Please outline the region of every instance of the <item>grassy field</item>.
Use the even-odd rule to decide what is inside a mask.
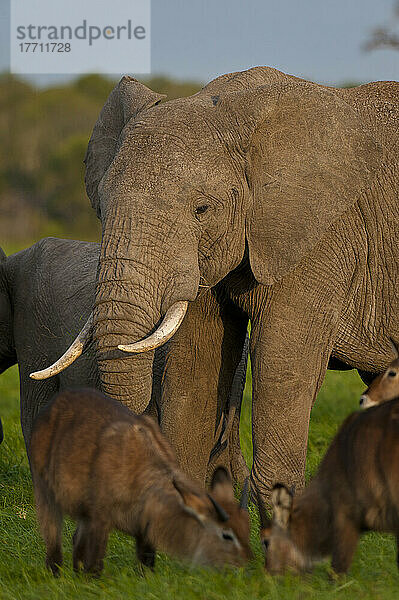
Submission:
[[[31,481],[19,423],[19,398],[17,369],[13,368],[0,377],[0,410],[6,438],[0,448],[0,600],[29,599],[75,599],[97,598],[118,599],[122,598],[159,599],[194,599],[215,600],[226,598],[230,600],[266,598],[287,600],[310,598],[375,599],[398,598],[399,580],[395,558],[395,546],[392,536],[369,534],[361,540],[349,575],[334,583],[330,580],[328,564],[318,566],[312,574],[301,577],[291,575],[273,578],[265,573],[258,535],[258,518],[255,510],[251,510],[252,524],[252,545],[257,558],[245,568],[218,572],[189,568],[163,555],[158,556],[155,572],[141,576],[135,556],[134,543],[129,537],[114,533],[110,538],[104,572],[100,579],[94,580],[84,575],[74,576],[71,567],[71,548],[72,522],[66,521],[64,534],[65,565],[61,578],[55,581],[44,567],[44,546],[38,533],[34,512]],[[364,387],[357,375],[351,372],[341,373],[329,372],[312,414],[310,433],[307,475],[312,474],[336,429],[345,416],[357,407],[359,394]],[[248,459],[251,445],[248,423],[249,419],[249,385],[245,395],[246,407],[243,423],[243,447]]]

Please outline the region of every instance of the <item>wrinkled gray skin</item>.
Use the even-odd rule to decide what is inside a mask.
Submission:
[[[99,379],[92,344],[88,344],[82,356],[66,370],[51,378],[38,382],[29,378],[32,366],[39,368],[53,361],[74,338],[89,314],[94,301],[96,276],[100,244],[51,238],[46,238],[27,249],[6,258],[0,248],[0,358],[0,374],[15,363],[19,365],[21,392],[21,421],[24,438],[28,442],[34,417],[57,391],[73,387],[99,387]],[[213,473],[215,465],[223,463],[230,469],[235,480],[241,484],[247,473],[240,449],[238,435],[238,424],[245,378],[248,351],[242,357],[240,365],[236,372],[228,405],[236,410],[230,413],[235,421],[228,426],[229,434],[225,433],[227,422],[221,423],[217,438],[228,435],[226,443],[220,444],[215,438],[208,472]],[[157,350],[154,364],[152,401],[147,411],[157,417],[165,359],[166,347]],[[202,453],[202,449],[190,445],[190,454]],[[197,402],[205,402],[205,398],[199,398]]]
[[[0,247],[0,267],[1,269],[1,264],[6,258],[4,251]],[[3,429],[2,423],[0,418],[0,444],[1,444],[4,438]],[[3,305],[1,295],[0,297],[0,313],[2,313],[3,309]],[[4,312],[6,319],[9,317],[9,313],[7,308]],[[1,331],[0,334],[1,336]]]
[[[37,383],[29,378],[33,365],[44,365],[49,359],[54,360],[74,338],[89,314],[94,295],[95,277],[98,260],[98,248],[96,244],[48,238],[42,240],[31,247],[8,257],[0,263],[0,374],[15,363],[19,363],[21,423],[25,441],[29,441],[32,422],[37,413],[56,392],[69,387],[91,385],[98,388],[99,380],[94,354],[91,347],[68,369],[52,378]]]
[[[164,379],[161,406],[162,427],[175,447],[182,466],[200,480],[205,476],[207,451],[197,462],[186,464],[188,443],[204,448],[212,447],[216,405],[220,412],[238,362],[249,317],[252,325],[251,352],[253,375],[253,423],[254,457],[252,484],[265,499],[274,481],[303,486],[310,410],[324,376],[330,355],[338,362],[371,373],[382,371],[390,359],[388,335],[399,337],[398,274],[398,83],[381,82],[344,90],[320,86],[265,67],[219,77],[194,96],[158,104],[162,97],[131,78],[124,78],[112,92],[93,131],[86,158],[86,184],[89,197],[101,221],[103,230],[94,313],[94,335],[102,389],[140,413],[151,400],[152,352],[128,358],[115,351],[117,345],[135,342],[149,334],[169,307],[177,301],[190,301],[189,311],[172,341]],[[199,394],[210,399],[208,405],[195,405]],[[214,290],[198,294],[200,280]]]

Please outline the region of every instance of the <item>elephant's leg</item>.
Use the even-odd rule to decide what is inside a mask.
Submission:
[[[248,468],[241,449],[240,434],[240,421],[244,391],[246,381],[249,352],[249,338],[247,333],[244,345],[242,356],[235,373],[229,401],[229,411],[231,410],[231,406],[235,407],[234,416],[232,422],[231,428],[228,434],[228,445],[230,465],[233,481],[242,487],[245,479],[249,474]]]
[[[267,309],[257,318],[252,318],[251,343],[251,353],[253,388],[253,409],[252,416],[254,457],[251,482],[266,502],[273,484],[279,482],[303,488],[310,412],[325,374],[337,325],[339,311],[328,305],[328,300],[310,292],[304,284],[293,285],[292,279],[288,284],[279,284],[271,295]]]
[[[246,331],[247,319],[242,312],[231,304],[219,305],[212,292],[208,292],[191,304],[182,325],[170,341],[162,389],[161,410],[161,427],[173,445],[182,468],[200,482],[204,482],[211,451],[215,443],[216,430],[229,395],[235,370],[240,359]]]
[[[249,470],[241,450],[240,437],[240,413],[235,415],[232,428],[230,434],[228,443],[230,467],[232,478],[234,483],[238,483],[241,488],[245,479],[245,478],[249,476]]]
[[[144,412],[146,415],[150,416],[158,423],[160,423],[160,409],[162,390],[162,382],[165,369],[166,359],[169,346],[168,342],[155,350],[154,357],[152,375],[153,379],[152,384],[151,400]]]
[[[242,487],[246,478],[248,477],[250,473],[243,454],[241,448],[239,428],[240,422],[240,413],[235,415],[228,439],[221,444],[219,443],[212,449],[211,456],[208,465],[206,477],[206,485],[210,484],[214,472],[217,466],[223,466],[231,473],[233,484]]]

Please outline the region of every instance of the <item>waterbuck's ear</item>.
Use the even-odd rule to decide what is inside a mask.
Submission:
[[[278,526],[285,530],[288,526],[289,519],[293,501],[293,495],[284,484],[276,484],[273,488],[271,497],[271,501],[273,510],[273,518],[272,520],[273,524]]]
[[[269,545],[271,534],[271,521],[269,521],[267,525],[261,529],[260,534],[260,538],[263,550],[266,554]]]
[[[218,466],[215,470],[213,474],[210,487],[213,497],[218,501],[234,501],[234,494],[231,477],[227,470],[223,466]]]
[[[174,487],[180,495],[184,505],[184,509],[201,522],[203,522],[210,514],[210,504],[206,496],[200,496],[191,489],[190,489],[186,483],[180,479],[174,478],[172,481]]]
[[[389,337],[389,340],[392,351],[395,358],[396,359],[398,359],[399,357],[399,346],[398,344],[393,338]]]

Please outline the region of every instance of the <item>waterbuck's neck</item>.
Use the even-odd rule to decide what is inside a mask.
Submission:
[[[290,531],[291,539],[298,548],[305,558],[311,562],[321,559],[329,555],[331,551],[331,540],[332,522],[331,507],[317,478],[315,478],[302,493],[301,495],[295,498],[290,521]]]
[[[148,541],[152,546],[166,553],[196,562],[202,562],[196,559],[196,554],[200,552],[200,541],[205,532],[205,527],[199,520],[186,509],[170,482],[165,481],[165,485],[156,489],[148,490],[146,496],[140,518],[140,528]]]

